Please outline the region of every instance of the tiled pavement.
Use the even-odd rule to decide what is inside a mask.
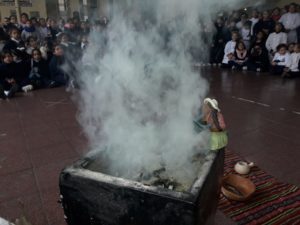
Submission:
[[[63,88],[41,90],[25,94],[20,94],[15,98],[9,101],[0,101],[0,216],[12,220],[25,214],[34,225],[64,225],[63,212],[58,203],[58,175],[63,167],[70,164],[77,159],[84,153],[87,142],[76,120],[76,107],[70,99],[70,94],[65,92]],[[255,162],[258,166],[279,179],[300,186],[300,168],[298,160],[300,159],[300,112],[300,84],[300,79],[284,81],[278,77],[241,72],[223,71],[213,68],[202,71],[211,83],[211,91],[210,96],[216,97],[219,101],[227,123],[230,139],[229,148],[247,159]],[[218,212],[216,218],[216,225],[235,224]]]

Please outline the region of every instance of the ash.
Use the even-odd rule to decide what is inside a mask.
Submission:
[[[141,170],[130,173],[128,171],[116,170],[111,171],[109,164],[109,158],[104,155],[100,155],[94,156],[88,159],[89,163],[85,165],[85,169],[87,169],[95,172],[99,172],[111,176],[124,178],[130,180],[136,181],[148,186],[153,186],[157,187],[176,191],[181,192],[188,192],[198,177],[196,176],[192,178],[181,181],[170,175],[163,161],[157,161],[157,165],[151,170],[147,170],[144,168]],[[193,171],[198,171],[198,174],[200,174],[201,168],[205,160],[205,154],[196,153],[190,160],[191,168],[193,168]],[[183,171],[186,169],[182,167],[182,171],[178,171],[178,173],[191,173],[191,171]]]

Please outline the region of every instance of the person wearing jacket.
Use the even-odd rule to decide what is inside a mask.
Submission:
[[[7,51],[3,51],[2,56],[2,63],[0,66],[0,98],[4,99],[13,97],[18,90],[19,86],[17,82],[18,80],[17,68],[16,64],[13,60],[13,56],[11,52]],[[6,91],[7,93],[4,92]]]

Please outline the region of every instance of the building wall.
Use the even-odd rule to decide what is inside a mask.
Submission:
[[[39,15],[39,17],[47,17],[46,2],[45,0],[31,0],[32,5],[22,5],[21,3],[21,13],[26,13],[30,16],[32,16],[31,12],[37,12]],[[8,17],[11,15],[11,11],[13,11],[15,10],[14,1],[11,1],[11,3],[2,3],[2,1],[0,1],[0,9],[1,19],[5,18],[3,17]],[[32,15],[35,16],[37,15]]]

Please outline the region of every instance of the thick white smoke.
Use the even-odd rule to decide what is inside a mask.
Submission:
[[[191,157],[198,152],[206,153],[208,146],[208,131],[196,133],[193,128],[193,111],[199,107],[208,90],[208,83],[196,72],[191,67],[193,60],[190,53],[195,49],[200,50],[201,55],[207,55],[206,45],[201,38],[201,26],[211,20],[211,16],[226,5],[236,1],[206,0],[140,0],[132,2],[127,6],[114,7],[114,16],[106,30],[90,35],[91,42],[83,58],[83,66],[79,67],[82,86],[80,90],[80,121],[89,139],[93,153],[100,152],[107,155],[111,171],[117,171],[119,176],[133,178],[140,172],[146,171],[150,172],[164,166],[170,176],[182,183],[195,178],[197,172],[191,164]]]

